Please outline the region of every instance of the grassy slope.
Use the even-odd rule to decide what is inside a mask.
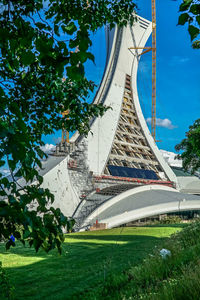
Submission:
[[[121,228],[104,231],[88,232],[67,235],[63,249],[63,255],[59,256],[55,250],[47,254],[41,251],[36,255],[34,250],[29,248],[24,248],[21,244],[17,243],[16,247],[6,252],[3,245],[0,246],[0,259],[10,275],[11,281],[15,286],[15,291],[16,299],[60,299],[80,299],[80,292],[91,288],[96,287],[105,282],[110,274],[118,274],[123,270],[125,270],[141,262],[148,254],[152,252],[152,248],[160,243],[169,235],[180,229],[179,227],[143,227],[133,228]]]
[[[200,300],[200,222],[198,221],[189,225],[180,232],[174,235],[169,239],[163,241],[162,247],[171,251],[171,256],[164,259],[162,259],[159,252],[160,247],[156,248],[151,256],[148,256],[142,263],[127,269],[119,275],[113,274],[107,278],[103,285],[92,290],[83,293],[80,298],[82,300],[96,300],[100,299],[107,300],[137,300],[141,299],[146,300]]]

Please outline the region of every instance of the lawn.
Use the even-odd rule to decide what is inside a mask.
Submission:
[[[80,299],[79,293],[83,291],[97,286],[104,282],[109,274],[118,273],[141,262],[146,257],[151,254],[154,247],[157,246],[167,237],[178,230],[181,230],[181,226],[174,226],[170,225],[168,226],[119,228],[108,230],[77,233],[67,235],[63,247],[63,254],[60,256],[55,250],[46,255],[42,250],[35,254],[35,250],[29,247],[25,248],[18,242],[15,247],[6,252],[3,244],[0,245],[0,260],[10,276],[11,283],[15,286],[15,299],[50,299],[54,300],[71,299]]]

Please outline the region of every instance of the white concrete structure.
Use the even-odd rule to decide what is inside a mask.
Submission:
[[[177,184],[176,177],[167,164],[160,153],[150,133],[142,113],[139,101],[137,89],[137,77],[138,65],[142,49],[130,50],[129,47],[136,47],[143,48],[145,45],[151,33],[152,23],[140,17],[138,19],[133,26],[127,26],[122,29],[116,28],[111,31],[107,30],[107,62],[105,74],[98,92],[93,103],[102,103],[106,106],[112,107],[112,110],[107,111],[103,117],[94,119],[91,126],[91,133],[87,136],[88,154],[88,164],[91,171],[95,174],[100,174],[105,173],[106,165],[110,158],[112,165],[114,159],[121,161],[126,159],[130,163],[130,167],[141,168],[140,164],[143,163],[146,169],[154,169],[160,176]],[[117,152],[115,156],[112,152],[118,142],[117,149],[120,149],[119,145],[124,145],[130,148],[131,159],[125,155],[123,149],[121,155]],[[130,103],[126,109],[123,104],[130,91],[131,96],[129,97]],[[77,132],[70,141],[75,142],[79,137]],[[134,153],[138,148],[142,149],[134,159]],[[127,77],[129,78],[130,86],[126,89]],[[148,157],[149,153],[152,158],[143,159],[146,154]],[[128,111],[131,102],[132,115]],[[124,136],[125,134],[129,136],[129,143]],[[142,151],[146,151],[144,156]],[[132,132],[129,132],[131,126]],[[116,137],[116,132],[119,135]],[[122,112],[126,110],[127,113]]]
[[[63,145],[59,145],[55,156],[49,157],[44,166],[44,187],[48,187],[55,195],[55,206],[60,208],[66,216],[74,216],[77,220],[79,227],[87,228],[96,218],[112,227],[143,217],[180,209],[179,200],[173,202],[169,200],[174,193],[183,198],[180,193],[176,176],[162,156],[155,143],[149,131],[141,110],[137,89],[137,73],[140,56],[145,45],[151,33],[152,23],[138,16],[137,21],[131,26],[106,30],[107,48],[107,56],[105,72],[100,86],[93,103],[101,103],[112,108],[106,112],[102,118],[94,118],[91,122],[91,131],[86,139],[76,132],[70,140],[70,148],[73,148],[68,152],[62,152]],[[113,176],[112,167],[122,170],[136,171],[136,178],[119,175]],[[156,203],[149,208],[146,197],[151,194],[156,189]],[[188,208],[200,208],[200,204],[189,202]],[[141,177],[148,173],[155,177],[153,181],[151,177]],[[128,205],[125,213],[123,207],[125,208],[129,200],[133,205]],[[138,203],[144,203],[138,209]],[[140,49],[130,49],[131,46]],[[57,156],[64,154],[64,158]],[[165,196],[163,203],[163,192]],[[199,201],[198,196],[195,201]]]
[[[132,189],[113,197],[104,203],[90,214],[84,221],[83,228],[89,224],[93,224],[97,220],[101,223],[106,223],[108,228],[116,227],[120,225],[140,219],[168,213],[185,211],[192,210],[200,210],[200,196],[184,194],[177,191],[171,188],[167,187],[163,187],[156,185],[149,185]]]

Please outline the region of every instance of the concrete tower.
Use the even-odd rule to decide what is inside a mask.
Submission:
[[[91,128],[91,132],[86,140],[88,148],[88,161],[89,169],[95,174],[99,175],[104,174],[111,175],[112,166],[121,166],[144,170],[150,170],[156,173],[159,179],[174,182],[176,185],[176,177],[164,160],[150,134],[142,113],[138,96],[137,87],[137,77],[138,65],[142,49],[132,50],[129,47],[143,48],[151,33],[152,23],[138,16],[136,21],[133,26],[129,26],[122,28],[116,28],[110,31],[108,27],[106,31],[107,49],[107,59],[105,72],[99,89],[93,103],[102,103],[106,106],[110,106],[112,109],[106,112],[102,118],[97,118],[92,121]],[[76,133],[71,139],[72,143],[84,140]]]
[[[91,121],[90,132],[86,139],[77,132],[73,135],[67,147],[62,143],[58,145],[55,153],[44,164],[44,186],[49,188],[55,195],[55,206],[60,208],[67,216],[73,216],[77,221],[77,229],[90,227],[96,221],[107,223],[109,228],[135,219],[169,211],[174,211],[181,208],[178,193],[177,178],[163,158],[150,133],[141,110],[137,89],[137,72],[141,53],[151,33],[152,25],[150,21],[138,16],[136,22],[131,26],[120,28],[116,27],[111,30],[106,27],[107,57],[104,75],[93,103],[101,103],[112,108],[106,112],[102,118],[95,118]],[[175,200],[170,207],[168,201],[170,197]]]

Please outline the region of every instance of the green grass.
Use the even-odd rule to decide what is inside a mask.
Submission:
[[[177,233],[168,239],[165,239],[162,244],[162,247],[171,251],[171,256],[164,259],[160,257],[160,247],[157,248],[139,264],[135,266],[134,265],[117,275],[112,273],[102,285],[83,293],[79,298],[83,300],[98,300],[102,299],[107,300],[137,300],[141,299],[150,300],[200,300],[200,222],[198,221],[187,226],[181,231]]]
[[[24,248],[20,243],[16,243],[16,247],[6,252],[3,244],[0,245],[0,260],[7,271],[11,282],[15,287],[15,299],[51,299],[55,300],[70,299],[82,299],[82,295],[95,288],[103,286],[111,274],[119,275],[128,269],[138,264],[152,252],[155,245],[159,245],[167,237],[178,230],[181,230],[181,226],[170,226],[118,228],[109,230],[79,233],[67,235],[63,247],[63,254],[60,256],[55,250],[47,254],[41,251],[36,254],[33,248]]]

